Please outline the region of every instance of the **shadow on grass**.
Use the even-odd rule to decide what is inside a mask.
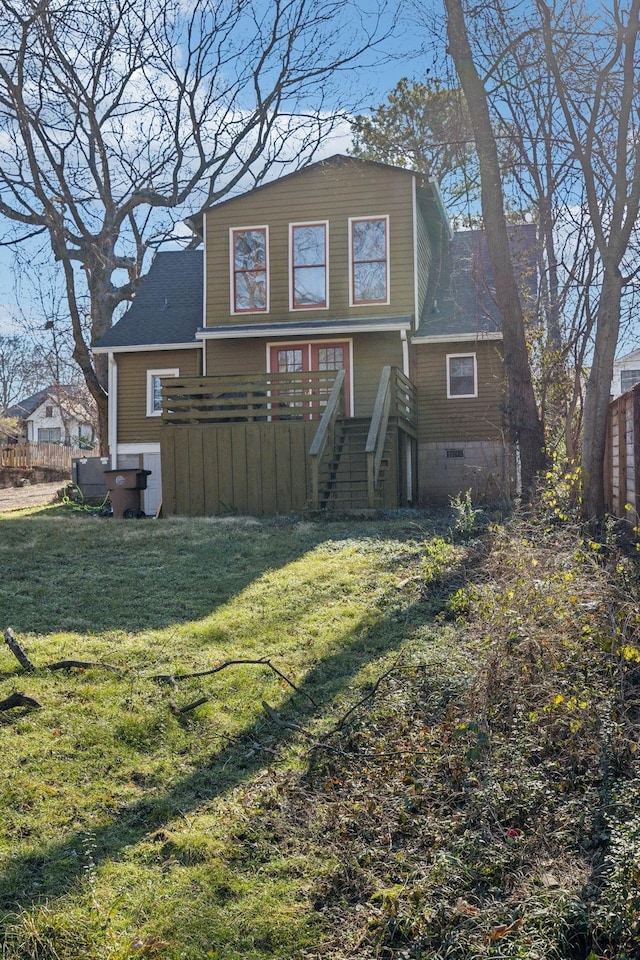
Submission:
[[[362,522],[336,524],[257,521],[239,518],[226,521],[116,521],[64,514],[49,510],[38,516],[2,519],[0,542],[0,630],[10,625],[18,633],[98,633],[111,630],[138,631],[160,629],[206,617],[269,570],[283,567],[328,540],[370,535],[380,539],[429,535],[429,518],[408,517],[406,522],[375,523],[363,530]]]
[[[86,869],[83,849],[90,832],[93,861],[97,864],[118,857],[126,847],[137,843],[175,818],[189,813],[255,776],[272,762],[272,754],[255,754],[254,746],[265,734],[265,716],[261,715],[244,733],[226,747],[206,758],[193,772],[168,786],[165,792],[121,808],[110,823],[101,828],[74,833],[58,843],[50,844],[39,854],[9,861],[0,875],[0,909],[10,912],[29,908],[45,899],[54,898],[71,891]],[[340,651],[324,659],[311,670],[300,685],[278,708],[280,715],[303,725],[329,711],[336,697],[343,693],[363,666],[375,659],[399,649],[416,629],[432,620],[428,605],[417,602],[403,610],[399,619],[397,607],[394,613],[381,614],[381,619],[365,633],[358,631],[346,637]],[[268,729],[270,750],[282,749],[295,734],[290,729],[275,724]]]

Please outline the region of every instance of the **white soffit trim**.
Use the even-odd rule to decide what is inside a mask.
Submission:
[[[141,442],[139,443],[119,443],[117,449],[118,454],[147,454],[160,453],[160,442]]]
[[[401,323],[393,322],[364,324],[355,326],[348,322],[336,325],[317,325],[312,328],[289,323],[280,326],[269,325],[267,329],[261,330],[259,324],[249,329],[243,328],[235,330],[232,325],[222,330],[218,329],[200,330],[195,334],[198,339],[213,339],[217,340],[254,338],[293,337],[312,337],[321,336],[329,339],[335,335],[353,335],[359,333],[411,331],[411,321]]]
[[[92,352],[97,354],[104,353],[122,353],[183,350],[199,350],[201,345],[195,341],[188,343],[158,344],[130,345],[99,347],[92,348]]]
[[[411,341],[413,344],[422,343],[470,342],[491,341],[499,341],[503,339],[502,333],[494,332],[486,332],[482,333],[452,334],[441,335],[425,336],[412,335]]]

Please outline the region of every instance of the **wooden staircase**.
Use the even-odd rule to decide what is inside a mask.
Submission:
[[[367,418],[351,418],[337,420],[333,457],[328,461],[326,478],[321,492],[320,509],[333,512],[356,511],[371,509],[368,499],[366,444],[371,421]],[[384,469],[377,483],[375,509],[383,505],[382,484],[385,478]]]

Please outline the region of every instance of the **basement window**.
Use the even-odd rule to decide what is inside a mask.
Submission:
[[[446,449],[446,459],[457,459],[464,458],[464,449]]]

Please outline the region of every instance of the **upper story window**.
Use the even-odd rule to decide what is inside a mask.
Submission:
[[[162,410],[162,379],[166,377],[179,377],[179,371],[176,367],[175,368],[163,369],[147,370],[146,412],[147,416],[152,417],[157,417],[161,416]]]
[[[231,258],[232,278],[231,313],[250,313],[267,312],[269,308],[268,293],[268,227],[251,227],[231,230]]]
[[[476,353],[471,354],[451,354],[446,356],[447,370],[447,398],[474,398],[478,396],[477,383],[477,366]]]
[[[327,291],[327,245],[328,225],[325,221],[320,223],[290,224],[291,286],[291,309],[327,308],[328,304]]]
[[[45,406],[45,418],[52,418],[53,416],[53,407],[51,406]]]
[[[350,253],[351,305],[389,303],[389,261],[388,230],[389,220],[387,216],[356,219],[350,218]]]

